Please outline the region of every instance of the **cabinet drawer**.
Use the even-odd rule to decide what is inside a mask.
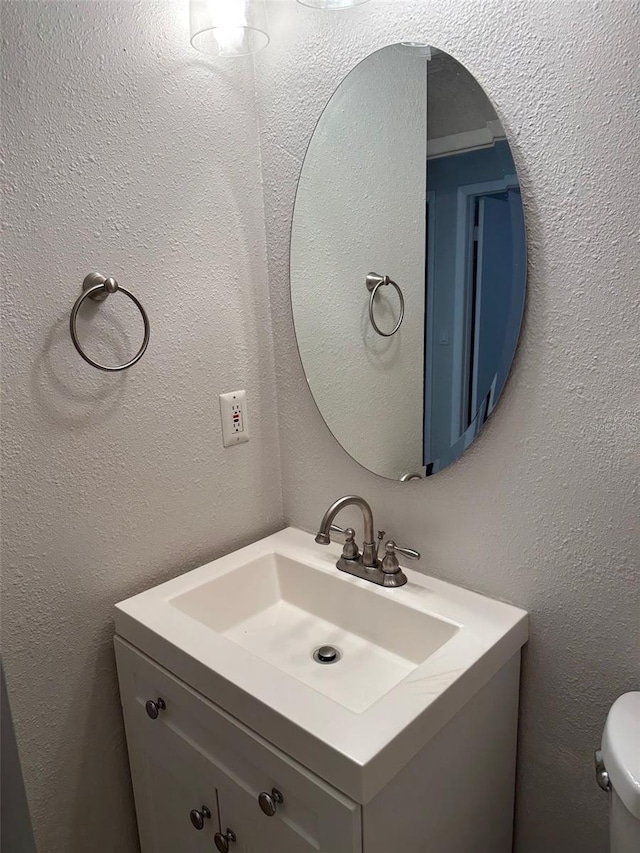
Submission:
[[[234,822],[246,825],[247,832],[264,834],[264,850],[273,848],[268,838],[291,839],[291,849],[315,851],[322,853],[361,853],[361,815],[359,806],[226,713],[127,643],[116,636],[115,645],[122,704],[130,752],[135,744],[147,752],[164,754],[173,764],[179,752],[188,763],[193,752],[210,764],[219,794],[222,822],[225,822],[225,788],[230,798],[243,803],[244,815],[235,811]],[[271,818],[263,814],[257,800],[261,792],[271,793],[274,788],[283,794],[283,801]],[[145,703],[163,699],[166,707],[153,720],[146,712]],[[243,826],[232,827],[238,838],[238,849],[259,850],[255,844],[241,845]]]

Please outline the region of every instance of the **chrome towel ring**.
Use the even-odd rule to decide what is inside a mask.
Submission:
[[[366,278],[366,287],[370,291],[369,308],[369,316],[371,324],[376,332],[381,336],[386,337],[392,337],[400,328],[404,319],[405,305],[403,294],[398,284],[394,281],[390,279],[388,275],[381,276],[376,273],[369,273]],[[391,285],[396,289],[400,302],[400,314],[396,325],[391,332],[385,332],[380,329],[375,321],[374,312],[374,302],[377,291],[383,285]]]
[[[118,285],[117,281],[113,277],[106,278],[98,273],[90,273],[85,278],[82,286],[83,292],[73,306],[70,316],[70,332],[73,343],[77,351],[86,362],[98,369],[109,372],[116,372],[124,370],[130,367],[140,359],[146,350],[149,342],[150,334],[150,326],[147,314],[141,303],[130,291]],[[117,291],[124,294],[132,300],[141,313],[144,325],[144,335],[142,345],[134,357],[123,365],[109,366],[98,363],[88,356],[82,349],[78,339],[76,326],[78,311],[84,300],[88,297],[97,302],[101,302]]]

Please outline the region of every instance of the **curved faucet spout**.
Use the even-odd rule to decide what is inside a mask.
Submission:
[[[339,499],[333,503],[325,513],[321,522],[320,528],[315,538],[316,543],[325,545],[330,543],[330,528],[337,514],[344,508],[351,505],[358,506],[362,512],[364,524],[364,539],[362,559],[364,565],[368,567],[376,567],[378,563],[374,538],[374,524],[372,511],[370,505],[361,496],[349,495]]]

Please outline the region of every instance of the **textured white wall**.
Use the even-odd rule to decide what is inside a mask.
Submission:
[[[376,53],[355,68],[343,82],[324,111],[310,144],[298,189],[291,237],[292,306],[299,348],[308,382],[323,416],[335,437],[360,463],[382,475],[397,480],[407,473],[423,471],[425,255],[427,60],[411,51],[395,46]],[[407,308],[400,330],[388,339],[376,333],[369,319],[366,275],[372,271],[390,276],[402,289]],[[399,299],[393,287],[380,287],[375,299],[375,318],[382,330],[393,330],[399,316]],[[367,440],[362,442],[364,412]],[[381,113],[390,119],[380,122]]]
[[[1,3],[3,39],[4,247],[4,356],[3,655],[32,815],[40,853],[133,853],[137,846],[112,651],[112,605],[117,601],[280,527],[282,516],[260,174],[252,63],[216,64],[201,57],[188,45],[187,3],[139,3]],[[86,271],[112,272],[149,309],[152,339],[144,359],[126,374],[105,375],[85,364],[71,347],[67,317]],[[93,334],[85,330],[86,345],[112,362],[137,348],[141,331],[125,298],[116,296],[93,312]],[[217,393],[241,387],[248,390],[252,432],[250,444],[222,450]]]
[[[357,492],[371,500],[377,521],[401,543],[422,550],[422,570],[526,607],[531,611],[531,638],[524,663],[516,853],[602,853],[606,848],[606,800],[594,783],[592,759],[609,704],[619,693],[638,686],[640,641],[638,615],[640,429],[638,303],[640,184],[638,178],[640,8],[638,2],[557,2],[550,0],[428,0],[412,3],[374,1],[350,12],[320,14],[292,4],[272,3],[272,45],[257,59],[269,265],[280,405],[284,496],[287,521],[312,531],[327,505],[342,494]],[[425,40],[449,52],[469,68],[496,103],[510,139],[521,179],[529,229],[529,292],[523,338],[513,374],[496,414],[463,460],[425,482],[389,483],[359,468],[334,441],[317,413],[304,379],[293,336],[287,287],[288,228],[300,164],[318,114],[341,79],[369,52],[403,38]]]
[[[290,3],[271,9],[273,43],[258,59],[269,261],[280,401],[286,514],[291,522],[312,530],[331,499],[354,489],[370,498],[378,519],[401,543],[421,547],[423,570],[530,608],[533,630],[523,673],[523,710],[518,799],[517,853],[601,853],[606,844],[606,800],[593,784],[592,757],[608,705],[618,693],[638,685],[639,442],[638,257],[638,2],[513,2],[429,0],[414,4],[376,0],[354,12],[321,14]],[[3,141],[6,150],[4,356],[3,652],[39,848],[48,853],[130,853],[136,847],[110,645],[113,602],[279,526],[281,519],[273,379],[265,288],[265,254],[251,75],[245,63],[216,66],[188,49],[184,4],[2,3],[4,89]],[[292,333],[287,291],[288,229],[299,165],[319,111],[344,75],[372,49],[413,35],[450,51],[473,71],[499,106],[519,167],[529,224],[530,286],[524,336],[512,380],[492,421],[464,459],[431,480],[404,485],[387,482],[360,469],[332,440],[306,389]],[[139,294],[149,309],[154,333],[146,358],[126,376],[101,375],[80,361],[67,336],[67,315],[83,275],[91,268],[110,270]],[[251,392],[252,443],[222,452],[216,394],[240,386]],[[105,357],[123,354],[136,343],[126,307],[114,301],[98,309],[91,341]]]

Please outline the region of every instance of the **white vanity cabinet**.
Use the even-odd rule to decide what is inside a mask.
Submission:
[[[115,647],[142,853],[214,853],[225,848],[225,840],[215,836],[231,830],[236,841],[227,842],[231,853],[355,853],[361,851],[361,807],[276,749],[124,641],[116,637]],[[273,798],[272,789],[281,792],[283,800],[271,818],[264,814],[257,799],[262,792]],[[190,819],[192,811],[201,812],[203,828],[198,831]],[[157,705],[149,709],[155,717],[149,716],[146,706],[149,701]]]
[[[242,724],[124,640],[116,636],[115,647],[142,853],[213,853],[229,849],[230,853],[443,853],[510,853],[511,843],[520,654],[515,655],[437,735],[367,804],[358,804]],[[258,797],[263,793],[273,798],[274,789],[283,795],[270,818],[262,812]],[[193,810],[202,816],[202,829],[196,829],[191,820]],[[235,841],[223,839],[230,829]]]
[[[318,547],[307,533],[289,528],[115,605],[115,647],[142,853],[408,853],[512,853],[512,844],[520,662],[520,651],[527,638],[527,613],[406,568],[408,584],[389,590],[336,570],[339,546]],[[329,642],[341,652],[334,665],[321,666],[313,651]]]

